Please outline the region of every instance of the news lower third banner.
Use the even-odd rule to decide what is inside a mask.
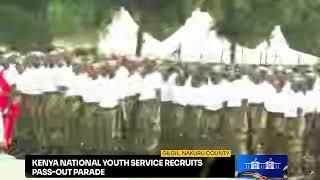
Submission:
[[[172,178],[177,177],[181,178],[194,177],[208,177],[231,178],[235,177],[235,157],[229,150],[162,150],[160,155],[28,155],[25,159],[25,174],[27,178],[79,178],[107,178],[105,177],[114,178],[145,178],[168,177]]]

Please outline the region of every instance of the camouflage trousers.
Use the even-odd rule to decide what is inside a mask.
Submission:
[[[228,148],[223,139],[222,140],[223,133],[221,130],[223,111],[222,109],[215,111],[207,109],[204,109],[202,113],[201,122],[200,132],[201,134],[201,141],[203,142],[200,146],[200,148],[207,149],[226,149]]]
[[[116,139],[114,139],[115,135],[116,123],[119,119],[121,111],[118,105],[117,107],[109,108],[104,108],[98,107],[98,108],[95,113],[96,123],[96,134],[97,140],[96,138],[97,145],[97,149],[101,152],[110,152],[114,150],[114,149],[117,145]]]
[[[43,119],[39,121],[43,121],[43,126],[42,126],[44,133],[42,137],[43,137],[43,145],[49,149],[60,149],[60,150],[66,147],[68,147],[68,141],[70,136],[68,127],[69,127],[69,122],[68,124],[69,119],[68,114],[70,110],[71,109],[66,106],[66,100],[62,93],[47,93],[46,96],[46,105],[44,105],[45,109],[45,115]]]
[[[133,143],[134,141],[133,147],[134,151],[140,153],[151,153],[151,154],[156,152],[159,145],[160,133],[161,129],[160,116],[160,101],[156,99],[149,99],[151,100],[147,100],[139,101],[138,103],[136,115],[134,116],[131,129],[132,128],[133,128],[131,132],[133,132],[132,137],[134,138]]]
[[[222,118],[222,123],[221,128],[223,132],[224,133],[223,138],[226,143],[231,150],[233,155],[234,154],[247,154],[248,152],[248,141],[249,137],[248,132],[249,129],[248,124],[248,119],[247,108],[248,107],[245,106],[241,107],[230,107],[224,108],[224,112]]]
[[[130,96],[125,98],[121,103],[121,118],[119,118],[117,123],[118,127],[119,135],[120,133],[122,138],[123,137],[129,141],[129,143],[132,142],[133,132],[132,130],[135,129],[136,124],[135,123],[136,118],[135,118],[138,111],[139,97],[139,95],[134,95],[136,96]]]
[[[94,104],[87,104],[82,108],[84,108],[83,112],[84,112],[83,116],[79,119],[80,121],[80,125],[78,133],[78,137],[80,138],[81,149],[86,152],[94,153],[103,152],[110,152],[114,149],[118,148],[119,144],[117,143],[118,139],[114,138],[116,137],[115,133],[117,129],[116,124],[119,120],[120,112],[120,107],[118,106],[111,108],[102,108]]]
[[[316,113],[311,113],[306,115],[306,129],[304,139],[303,138],[304,144],[304,156],[302,164],[303,165],[303,173],[305,174],[309,174],[312,172],[316,172],[315,176],[318,176],[313,179],[319,179],[319,174],[317,173],[320,168],[320,147],[318,143],[320,137],[319,133],[320,129],[320,115]]]
[[[21,114],[15,126],[15,134],[14,132],[15,139],[26,140],[28,141],[29,146],[40,148],[42,147],[42,138],[44,133],[43,124],[44,107],[43,105],[45,101],[45,97],[42,95],[32,95],[19,93],[21,96]]]
[[[262,154],[266,153],[265,150],[265,145],[267,141],[268,136],[267,121],[268,117],[268,113],[264,107],[263,104],[250,104],[248,107],[248,126],[250,130],[249,133],[250,139],[248,144],[250,153],[258,154]]]
[[[268,136],[267,141],[265,145],[265,149],[266,153],[277,154],[286,154],[287,152],[287,138],[285,135],[285,122],[286,120],[283,113],[280,113],[268,112],[267,126],[268,132]],[[275,140],[276,138],[276,142]]]
[[[285,118],[282,113],[275,113],[269,112],[268,115],[267,127],[267,131],[264,136],[266,141],[265,148],[265,153],[270,154],[287,154],[289,157],[289,172],[290,176],[296,176],[302,174],[303,166],[302,167],[304,150],[303,134],[302,131],[304,120],[299,118]]]
[[[97,139],[96,135],[97,121],[96,112],[98,108],[98,106],[94,103],[82,103],[82,110],[81,114],[82,116],[78,119],[79,125],[79,129],[82,130],[78,134],[80,138],[81,148],[84,151],[92,151],[97,150]]]
[[[65,136],[67,141],[66,148],[70,153],[75,154],[79,154],[80,152],[79,151],[81,146],[80,133],[81,132],[83,131],[80,127],[79,119],[82,117],[83,113],[83,104],[80,96],[73,96],[69,97],[64,97],[64,101],[63,105],[66,106],[63,108],[69,111],[62,115],[64,116],[66,128],[66,132]]]
[[[181,149],[181,145],[184,143],[180,142],[183,140],[182,133],[183,135],[182,127],[184,119],[184,116],[185,106],[180,105],[172,102],[161,102],[161,111],[160,115],[161,127],[161,142],[162,148],[173,149]]]
[[[302,163],[303,165],[304,151],[304,140],[306,124],[306,119],[303,117],[297,117],[293,118],[286,118],[286,134],[287,138],[288,146],[289,166],[289,174],[298,175],[302,175],[303,173],[303,168]]]
[[[41,95],[28,95],[22,94],[21,116],[16,125],[15,137],[30,140],[32,145],[38,148],[44,147],[48,149],[56,148],[73,149],[73,153],[80,149],[101,152],[124,150],[135,152],[151,153],[158,147],[171,149],[192,148],[225,148],[233,150],[233,154],[250,152],[255,153],[282,154],[289,154],[290,164],[302,164],[303,156],[309,154],[316,159],[319,155],[319,149],[316,143],[320,126],[320,119],[318,114],[304,118],[286,118],[280,113],[267,112],[263,106],[255,104],[250,106],[224,108],[218,111],[214,111],[194,106],[184,106],[170,102],[159,102],[158,100],[138,101],[138,96],[127,97],[120,106],[113,108],[102,108],[95,104],[90,104],[82,102],[80,97],[66,97],[58,93],[48,93]],[[301,173],[301,166],[292,168],[297,173]]]
[[[182,125],[182,134],[185,141],[186,148],[195,149],[199,148],[198,147],[198,140],[200,139],[201,131],[201,120],[203,109],[203,107],[199,106],[190,106],[188,105],[184,107],[184,117]]]
[[[39,133],[35,131],[35,123],[36,123],[33,116],[32,117],[31,111],[35,111],[31,108],[35,108],[33,105],[32,97],[33,96],[20,93],[21,97],[21,113],[19,119],[15,125],[14,138],[18,144],[18,145],[22,145],[26,142],[28,142],[28,146],[32,146],[34,148],[39,146],[39,142],[37,140],[37,133]]]

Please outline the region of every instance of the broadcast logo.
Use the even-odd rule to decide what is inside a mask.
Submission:
[[[287,178],[288,176],[288,156],[286,155],[239,155],[237,159],[237,163],[238,177],[243,178],[265,179],[272,178]]]

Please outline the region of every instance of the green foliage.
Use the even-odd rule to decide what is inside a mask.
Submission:
[[[250,0],[204,0],[199,4],[196,5],[199,6],[205,11],[209,12],[214,19],[216,23],[215,27],[221,35],[227,37],[230,41],[253,48],[266,39],[268,39],[271,32],[275,25],[281,25],[284,34],[291,47],[296,49],[314,54],[320,56],[320,50],[316,47],[320,47],[320,26],[318,22],[320,21],[320,0]]]
[[[60,46],[69,48],[69,47],[85,45],[96,45],[99,38],[99,32],[112,22],[113,14],[114,11],[110,0],[74,0],[70,1],[66,0],[50,0],[48,11],[48,19],[51,32],[55,38],[54,44]]]
[[[49,4],[48,13],[49,23],[50,29],[52,33],[55,37],[64,36],[80,32],[86,31],[87,29],[92,28],[95,24],[94,20],[95,16],[95,6],[94,1],[80,0],[67,1],[63,0],[51,0]]]
[[[9,6],[0,6],[0,44],[4,44],[15,48],[19,50],[37,49],[42,45],[46,44],[50,42],[50,37],[46,29],[46,22],[41,19],[37,19],[33,14],[27,11],[20,7],[11,5]]]
[[[279,7],[281,1],[275,0],[243,0],[239,1],[235,0],[206,0],[202,5],[202,9],[208,11],[215,21],[217,25],[213,28],[216,28],[220,34],[228,38],[231,42],[235,42],[252,48],[257,46],[261,42],[266,39],[267,39],[275,25],[277,25],[281,22],[280,18],[282,14],[281,10]]]
[[[292,1],[286,0],[282,3],[286,14],[287,19],[283,19],[283,30],[286,36],[286,38],[292,48],[319,56],[320,56],[320,51],[318,47],[320,46],[320,24],[317,22],[320,22],[320,0],[310,0],[300,1],[296,0]]]
[[[50,0],[48,12],[48,17],[49,19],[51,32],[58,37],[63,36],[67,36],[74,33],[92,31],[92,29],[101,30],[101,28],[111,23],[113,15],[113,9],[112,5],[111,0],[74,0],[70,1],[62,0]]]
[[[48,0],[1,0],[1,1],[0,5],[5,6],[15,6],[20,8],[25,11],[30,13],[31,16],[44,19],[46,16],[46,11]]]
[[[179,28],[185,23],[186,19],[190,17],[192,13],[193,7],[193,0],[163,0],[159,1],[141,0],[124,0],[124,5],[128,10],[134,19],[140,26],[143,30],[145,32],[149,33],[153,36],[159,40],[163,40],[171,35]]]
[[[139,26],[138,36],[137,43],[136,55],[141,55],[142,43],[143,43],[141,33],[142,32],[150,33],[154,37],[159,40],[163,40],[167,38],[179,29],[185,22],[188,17],[192,14],[194,0],[161,0],[156,1],[144,0],[121,0],[119,4],[125,7],[129,12],[135,21]]]
[[[113,18],[117,5],[115,0],[95,0],[95,25],[101,29],[105,28],[107,26],[112,22]]]

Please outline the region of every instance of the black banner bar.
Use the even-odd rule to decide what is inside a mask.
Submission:
[[[113,178],[126,178],[130,177],[135,178],[144,178],[169,177],[173,178],[202,177],[206,177],[231,178],[235,177],[235,156],[228,158],[165,158],[155,155],[142,155],[109,155],[48,155],[44,156],[40,155],[28,155],[25,159],[25,175],[29,178],[83,178],[104,178],[108,177]]]

